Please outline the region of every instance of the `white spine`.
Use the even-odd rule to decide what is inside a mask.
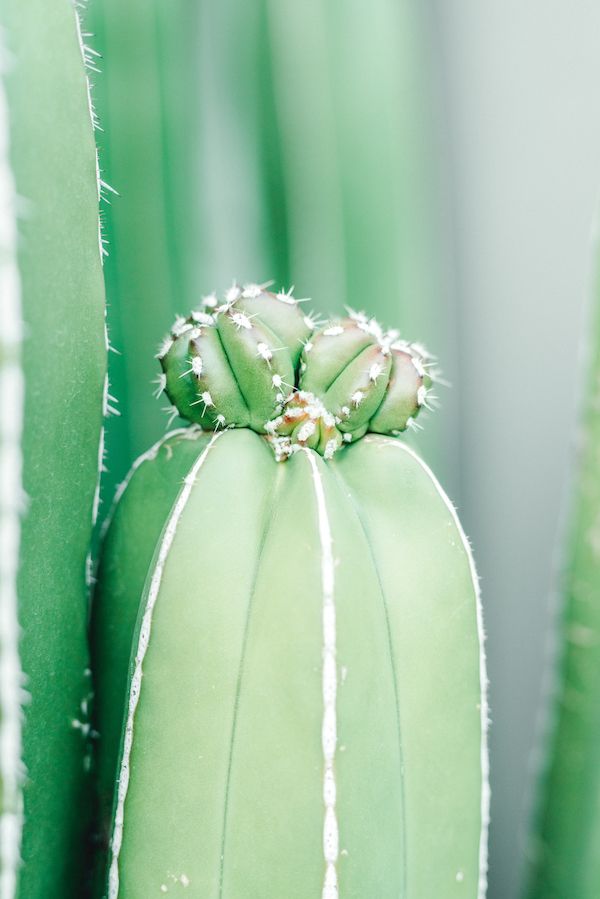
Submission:
[[[72,0],[78,41],[85,72],[87,100],[92,133],[97,126],[97,122],[92,100],[90,80],[87,74],[87,70],[94,67],[92,61],[94,53],[84,42],[81,24],[80,11],[84,5],[76,0]],[[101,475],[104,469],[104,428],[101,424],[99,439],[98,452],[98,468],[96,485],[93,498],[92,517],[92,529],[96,526],[100,502]],[[98,246],[100,262],[102,266],[104,254],[99,204],[102,196],[101,190],[102,186],[99,167],[98,153],[96,148],[95,162],[98,205]],[[93,584],[93,575],[94,563],[90,547],[86,559],[86,579],[87,585],[90,590]],[[99,412],[102,421],[107,414],[108,373],[105,373],[102,406]],[[109,341],[105,318],[104,333],[104,341],[107,352],[109,348]]]
[[[487,888],[489,816],[490,802],[489,762],[488,743],[489,711],[485,648],[485,637],[479,581],[470,544],[458,517],[456,510],[435,475],[426,463],[411,449],[407,445],[395,440],[390,440],[385,442],[406,453],[416,460],[430,478],[450,513],[459,534],[467,556],[476,596],[476,616],[480,653],[480,662],[479,666],[481,697],[480,705],[481,711],[481,730],[480,759],[482,786],[481,801],[481,826],[479,848],[479,866],[478,899],[485,899]]]
[[[324,813],[323,834],[323,846],[325,873],[322,891],[322,899],[336,899],[339,895],[337,868],[339,853],[339,828],[336,809],[337,789],[335,770],[335,757],[337,742],[337,645],[336,611],[335,604],[335,565],[333,555],[333,543],[322,480],[314,453],[305,449],[311,467],[318,514],[318,522],[321,550],[322,618],[323,649],[322,684],[323,705],[322,744],[324,763],[323,788]]]
[[[119,857],[122,843],[124,826],[124,809],[128,790],[130,771],[130,760],[133,743],[135,715],[141,693],[144,660],[150,641],[154,608],[159,594],[165,565],[174,539],[179,522],[186,506],[196,479],[212,447],[224,432],[218,432],[213,436],[184,479],[183,485],[166,526],[161,542],[155,567],[152,574],[136,648],[135,663],[130,685],[127,715],[117,791],[117,799],[111,844],[111,857],[109,873],[108,899],[116,899],[119,893]],[[137,465],[144,459],[141,457]]]
[[[82,59],[85,68],[87,97],[88,107],[91,126],[93,131],[97,126],[97,121],[92,99],[90,81],[86,70],[91,69],[98,71],[93,64],[93,58],[98,55],[87,46],[84,41],[82,32],[80,11],[85,7],[83,3],[76,0],[72,0],[75,15],[77,35]],[[95,166],[96,164],[96,178],[98,201],[98,205],[102,196],[102,184],[99,165],[98,154],[96,149]],[[98,239],[100,260],[103,262],[104,252],[100,214],[99,208],[98,211]]]
[[[23,503],[21,438],[23,422],[24,380],[20,362],[20,351],[22,336],[21,287],[17,259],[16,187],[10,165],[9,115],[7,102],[1,78],[5,71],[3,47],[0,46],[0,418],[0,778],[2,785],[2,806],[0,814],[0,899],[12,899],[16,894],[23,818],[21,785],[23,776],[21,757],[21,694],[23,679],[20,667],[17,580],[20,539],[20,517]]]

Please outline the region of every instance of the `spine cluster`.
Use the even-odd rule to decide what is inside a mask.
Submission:
[[[418,429],[417,417],[423,408],[433,409],[436,399],[431,390],[436,376],[433,360],[422,346],[402,340],[397,330],[384,330],[376,320],[353,310],[346,317],[322,323],[302,310],[303,300],[294,298],[292,291],[268,292],[267,285],[251,284],[241,287],[234,283],[221,302],[214,293],[204,298],[200,308],[185,318],[179,316],[157,352],[163,369],[156,394],[166,391],[172,405],[167,408],[172,418],[177,414],[211,431],[229,427],[249,427],[270,440],[278,459],[284,459],[302,447],[312,448],[328,459],[344,444],[360,438],[367,432],[396,435],[409,428]]]

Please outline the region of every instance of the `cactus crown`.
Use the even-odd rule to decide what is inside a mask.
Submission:
[[[186,318],[178,317],[157,353],[162,366],[158,394],[164,390],[173,404],[170,411],[208,430],[230,427],[248,427],[270,440],[278,459],[284,459],[303,446],[314,449],[328,459],[345,443],[361,438],[367,431],[394,436],[410,427],[417,428],[416,417],[423,408],[432,408],[436,398],[430,393],[435,376],[430,355],[421,346],[401,340],[397,330],[385,331],[374,318],[349,310],[348,316],[323,323],[304,311],[291,291],[274,293],[267,290],[268,285],[249,284],[241,287],[234,283],[220,303],[214,293],[202,299],[201,307]]]

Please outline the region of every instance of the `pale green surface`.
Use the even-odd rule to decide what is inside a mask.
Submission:
[[[240,429],[218,437],[198,475],[175,534],[158,595],[136,717],[120,864],[121,896],[136,899],[181,892],[181,874],[190,879],[185,895],[205,899],[299,899],[320,894],[324,872],[321,726],[324,706],[321,693],[322,635],[321,553],[312,472],[304,451],[278,466],[263,439]],[[341,855],[338,864],[341,894],[345,899],[457,897],[476,899],[481,821],[481,733],[479,655],[475,594],[467,553],[447,505],[422,465],[395,441],[372,436],[340,452],[330,465],[314,455],[321,476],[334,540],[338,676],[338,741],[336,763]],[[132,494],[115,520],[124,541],[109,564],[128,578],[129,558],[137,555],[135,528],[143,509]],[[129,491],[151,489],[153,462],[135,474]],[[103,702],[120,719],[122,696],[115,682]],[[175,441],[173,467],[179,472],[181,442]],[[106,624],[96,642],[111,640]],[[150,534],[141,539],[147,557]],[[139,590],[139,573],[130,584]]]
[[[405,778],[404,812],[406,823],[406,895],[410,897],[477,896],[478,859],[481,822],[480,810],[481,774],[481,701],[479,681],[479,649],[474,588],[467,553],[452,516],[429,474],[398,440],[367,436],[332,463],[349,486],[379,573],[389,622],[391,649],[396,675]],[[455,879],[462,871],[463,881]]]
[[[598,538],[600,499],[600,469],[598,447],[600,440],[600,282],[597,268],[592,327],[590,331],[580,450],[571,513],[571,527],[560,584],[562,599],[557,666],[554,676],[551,717],[546,727],[548,741],[538,791],[537,804],[529,846],[527,876],[523,895],[530,899],[596,899],[600,886],[600,722],[598,714],[598,692],[600,685],[600,556]]]
[[[85,565],[91,536],[93,496],[97,480],[105,355],[103,321],[104,295],[98,240],[98,212],[94,141],[74,10],[70,0],[5,0],[0,8],[0,22],[13,63],[6,80],[11,116],[11,152],[18,195],[23,198],[19,255],[25,335],[23,363],[26,382],[23,479],[28,501],[22,525],[21,564],[18,584],[22,663],[31,700],[24,709],[24,759],[27,771],[24,791],[25,815],[19,895],[23,899],[69,898],[81,889],[84,836],[89,803],[84,793],[84,738],[72,722],[86,719],[80,703],[88,698],[90,683],[84,672],[88,664]]]

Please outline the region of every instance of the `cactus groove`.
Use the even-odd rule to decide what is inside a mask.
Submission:
[[[438,896],[483,897],[485,889],[487,807],[486,702],[479,601],[470,551],[453,510],[431,473],[404,444],[375,433],[339,450],[329,461],[308,447],[277,464],[267,438],[242,427],[205,435],[196,428],[166,438],[136,467],[121,498],[106,537],[95,606],[93,635],[100,737],[100,788],[104,839],[113,832],[104,886],[110,899],[180,894],[207,899],[287,899]],[[116,780],[119,788],[112,809],[110,799]]]

